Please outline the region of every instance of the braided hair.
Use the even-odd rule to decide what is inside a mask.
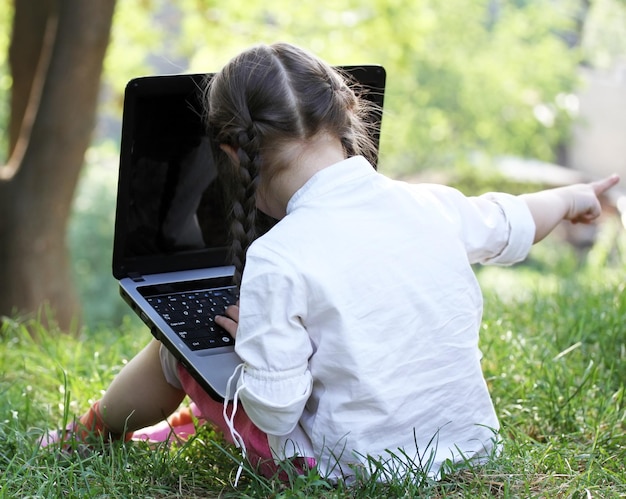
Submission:
[[[280,156],[284,146],[295,141],[305,142],[323,132],[340,139],[346,156],[362,155],[371,160],[375,159],[375,148],[368,133],[367,117],[371,106],[367,100],[360,98],[347,77],[308,52],[287,43],[255,46],[232,59],[208,84],[205,101],[208,130],[214,144],[230,146],[237,153],[238,165],[223,152],[216,149],[216,158],[233,203],[231,210],[232,263],[235,267],[235,282],[239,285],[245,262],[246,250],[258,235],[257,226],[256,192],[260,182],[266,183],[277,173],[290,167],[285,155]]]

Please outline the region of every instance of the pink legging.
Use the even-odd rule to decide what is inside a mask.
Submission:
[[[276,463],[268,442],[267,435],[250,420],[243,407],[239,403],[234,420],[234,425],[237,431],[241,436],[246,447],[247,459],[257,471],[268,478],[276,476],[280,469]],[[178,365],[178,375],[184,390],[198,407],[203,417],[219,429],[230,444],[234,443],[228,426],[223,415],[223,403],[215,401],[207,394],[185,368]],[[299,473],[303,473],[315,465],[315,460],[311,458],[296,458],[290,461]],[[232,413],[233,405],[231,401],[228,405],[228,414]],[[285,481],[286,475],[282,472],[279,477]]]

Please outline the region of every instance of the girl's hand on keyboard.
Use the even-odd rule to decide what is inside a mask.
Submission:
[[[238,321],[239,321],[239,304],[237,301],[237,304],[228,306],[225,311],[225,315],[219,315],[215,316],[215,322],[224,329],[234,338],[236,337]]]

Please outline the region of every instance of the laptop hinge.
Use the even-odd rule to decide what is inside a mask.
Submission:
[[[132,272],[128,274],[128,276],[132,281],[137,282],[144,282],[145,280],[142,275],[136,272]]]

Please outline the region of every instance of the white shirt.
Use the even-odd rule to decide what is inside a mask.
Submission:
[[[295,453],[315,457],[322,473],[332,478],[352,475],[351,466],[365,465],[367,455],[386,461],[389,451],[424,463],[424,471],[435,477],[443,461],[468,459],[486,455],[493,450],[498,422],[481,370],[478,336],[482,313],[482,296],[470,263],[512,264],[525,258],[532,244],[536,226],[524,202],[513,196],[498,193],[469,199],[452,188],[438,185],[413,185],[389,179],[375,171],[363,157],[354,157],[317,172],[289,201],[286,217],[249,248],[240,294],[240,314],[236,350],[245,363],[239,382],[239,397],[252,421],[269,435],[271,449],[280,458]]]

